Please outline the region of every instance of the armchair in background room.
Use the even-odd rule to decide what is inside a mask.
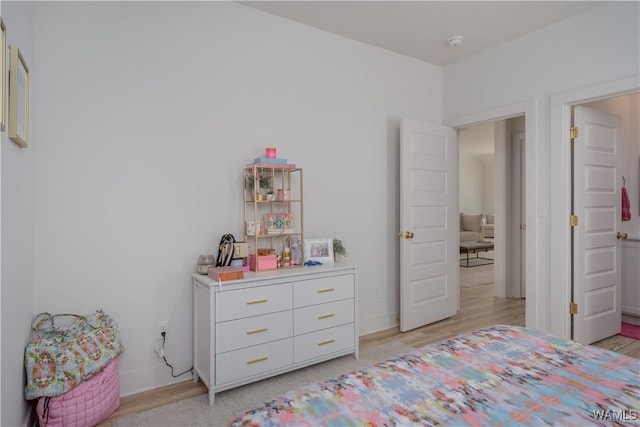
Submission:
[[[488,213],[485,217],[485,223],[482,228],[482,231],[483,237],[488,238],[493,238],[494,236],[494,231],[495,217],[493,213]]]
[[[481,220],[482,214],[472,215],[460,213],[460,229],[459,238],[460,242],[471,241],[477,241],[483,239],[481,228]]]

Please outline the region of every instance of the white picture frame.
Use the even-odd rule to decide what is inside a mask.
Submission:
[[[322,263],[334,263],[333,238],[317,238],[313,239],[304,239],[304,255],[305,261],[314,261]]]

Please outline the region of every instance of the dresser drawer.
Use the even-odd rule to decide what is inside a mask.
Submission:
[[[237,349],[265,343],[291,337],[293,335],[292,312],[291,310],[257,316],[220,323],[216,324],[216,353],[221,353]]]
[[[215,362],[215,381],[216,385],[220,385],[256,375],[269,371],[282,368],[293,363],[293,340],[290,338],[216,355]]]
[[[341,275],[294,282],[294,307],[300,307],[340,300],[354,297],[354,282],[353,275]]]
[[[298,335],[354,322],[354,299],[348,299],[300,308],[294,309],[294,334]]]
[[[294,361],[297,363],[343,350],[354,347],[354,323],[340,326],[319,331],[294,337]]]
[[[216,322],[219,322],[266,314],[274,312],[288,310],[292,308],[292,283],[281,283],[283,284],[261,286],[248,289],[234,290],[229,290],[220,292],[216,295],[215,318]]]

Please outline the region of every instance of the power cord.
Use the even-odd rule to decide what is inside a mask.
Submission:
[[[162,332],[161,334],[163,339],[162,345],[159,353],[158,353],[163,359],[166,365],[170,367],[171,369],[171,376],[175,378],[185,374],[189,372],[193,372],[193,366],[190,368],[181,373],[177,374],[174,375],[174,367],[170,364],[168,362],[164,354],[164,348],[166,340],[166,332]]]

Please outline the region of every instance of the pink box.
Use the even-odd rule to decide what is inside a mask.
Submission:
[[[250,267],[252,271],[273,270],[277,269],[277,255],[268,255],[260,256],[250,255]],[[256,264],[256,257],[257,259],[257,267]]]
[[[265,157],[270,158],[276,158],[276,148],[269,147],[265,149]]]

